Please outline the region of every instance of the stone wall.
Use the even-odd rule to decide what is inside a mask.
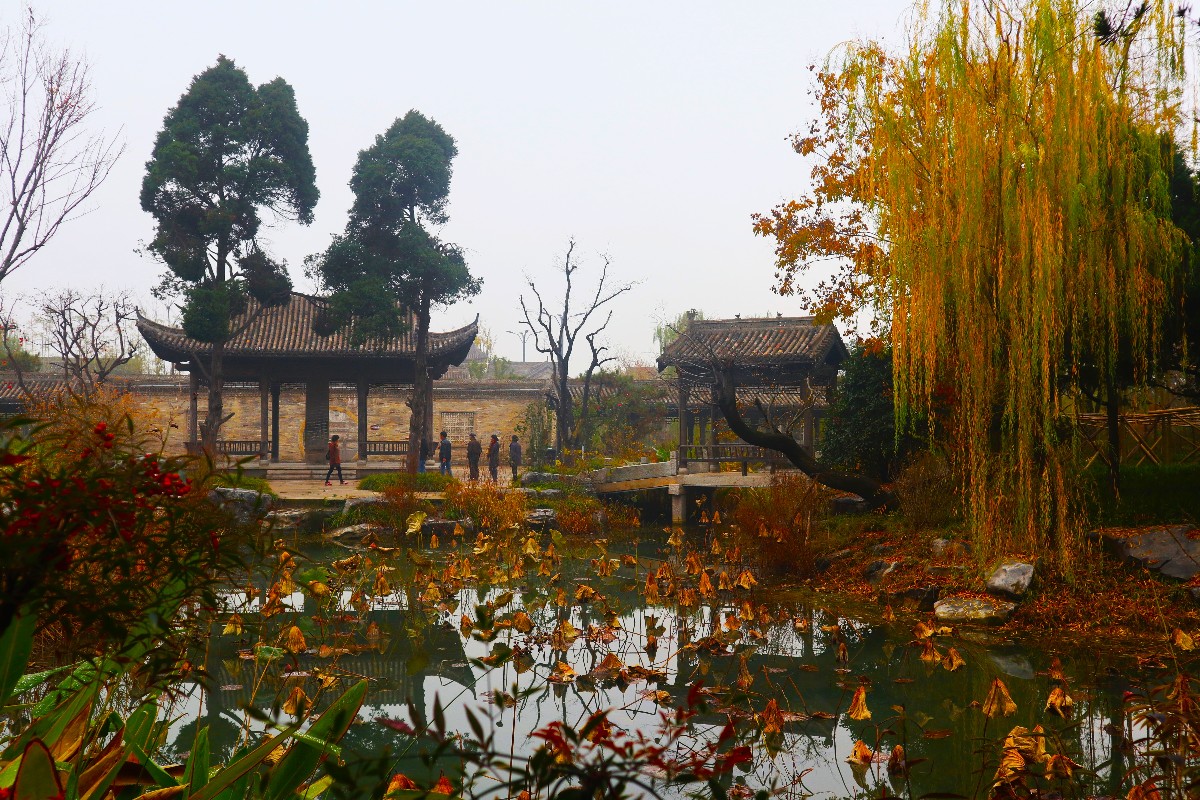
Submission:
[[[507,462],[507,444],[530,403],[545,403],[544,386],[539,382],[459,382],[439,381],[434,384],[434,428],[435,434],[444,427],[452,428],[451,438],[456,450],[455,461],[465,461],[466,432],[472,429],[485,445],[491,433],[501,435],[503,464]],[[188,386],[186,379],[131,383],[130,387],[139,405],[171,425],[170,450],[182,452],[187,440]],[[369,440],[407,440],[410,411],[406,404],[410,391],[408,387],[382,386],[372,388],[368,395]],[[258,439],[260,435],[260,395],[257,385],[228,385],[224,397],[225,411],[234,415],[221,430],[221,439]],[[303,461],[305,391],[303,384],[283,384],[280,396],[280,461]],[[334,385],[330,389],[329,432],[341,436],[345,461],[357,459],[358,447],[357,395],[354,387]],[[199,401],[199,415],[204,418],[206,398],[202,391]]]

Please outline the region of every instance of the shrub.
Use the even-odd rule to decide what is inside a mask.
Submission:
[[[247,475],[242,471],[231,473],[218,473],[213,475],[212,482],[214,486],[252,490],[273,497],[277,496],[268,481],[264,478]]]
[[[546,504],[554,509],[558,526],[565,534],[582,535],[596,533],[599,528],[599,513],[605,509],[597,498],[586,494],[573,494],[550,502]]]
[[[901,523],[910,531],[928,530],[944,527],[961,518],[962,503],[958,485],[951,467],[941,455],[927,451],[912,461],[901,470],[893,487],[900,503]]]
[[[527,515],[527,507],[525,495],[519,492],[507,492],[491,482],[467,483],[455,482],[447,488],[443,514],[450,519],[471,518],[480,531],[500,531],[515,528],[523,524]]]
[[[767,573],[804,572],[811,570],[823,542],[823,532],[820,521],[835,493],[803,475],[792,473],[776,473],[768,487],[743,490],[738,495],[732,513],[735,524],[735,540],[742,549],[744,557],[759,559],[759,568]]]
[[[358,484],[359,489],[382,492],[394,487],[402,487],[414,492],[441,492],[446,490],[448,486],[457,481],[453,477],[434,472],[424,473],[384,473],[369,475],[361,479]]]

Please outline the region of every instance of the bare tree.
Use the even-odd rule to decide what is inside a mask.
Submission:
[[[136,307],[130,292],[107,293],[102,289],[87,295],[72,289],[61,289],[41,293],[34,301],[34,333],[53,354],[51,364],[44,364],[43,372],[57,373],[71,393],[88,397],[116,371],[140,354],[141,344],[136,332]],[[12,365],[22,391],[28,395],[31,391],[18,352],[21,341],[6,336],[3,343],[7,362]],[[1,306],[0,323],[7,330],[16,330],[16,321],[12,306]]]
[[[67,50],[57,51],[47,46],[39,19],[27,8],[23,25],[0,31],[0,236],[0,281],[25,263],[51,240],[63,223],[84,211],[84,203],[106,178],[123,149],[114,137],[87,134],[86,124],[95,111],[87,62]]]
[[[533,333],[535,350],[550,357],[554,376],[556,438],[558,447],[577,448],[584,439],[588,418],[592,377],[599,367],[616,359],[605,354],[609,349],[597,340],[611,322],[612,310],[606,307],[619,296],[631,290],[635,284],[628,283],[613,287],[608,284],[609,256],[602,256],[603,266],[594,291],[587,293],[579,309],[572,308],[575,273],[583,266],[574,256],[576,242],[571,239],[561,267],[566,282],[561,307],[550,308],[534,282],[526,276],[527,283],[537,307],[533,312],[524,294],[519,298],[524,316],[523,324]],[[569,366],[580,335],[588,346],[590,359],[584,374],[578,416],[569,386]],[[590,322],[595,326],[586,332]],[[601,312],[605,317],[599,322]]]

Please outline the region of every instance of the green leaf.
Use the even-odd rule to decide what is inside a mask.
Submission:
[[[310,784],[299,796],[304,800],[314,800],[331,787],[333,783],[333,777],[328,775]]]
[[[13,800],[51,800],[63,797],[63,789],[53,760],[45,745],[40,740],[33,740],[25,749],[13,788]]]
[[[259,766],[274,749],[287,741],[298,729],[300,723],[295,723],[274,736],[264,740],[254,748],[231,763],[219,769],[205,787],[191,795],[190,800],[211,800],[224,792]]]
[[[178,781],[149,756],[143,748],[136,744],[130,743],[131,750],[137,757],[139,762],[159,787],[166,788],[180,785]]]
[[[407,522],[406,533],[411,535],[419,532],[427,516],[426,512],[415,512],[408,517]]]
[[[78,666],[77,664],[63,666],[48,670],[22,675],[18,680],[11,692],[10,699],[18,696],[39,686],[49,678]]]
[[[0,636],[0,704],[7,701],[13,694],[20,681],[28,662],[31,653],[37,621],[37,615],[27,612],[18,614]]]
[[[310,743],[310,739],[318,739],[325,743],[335,743],[343,736],[355,719],[367,692],[367,681],[363,680],[349,689],[322,714],[308,730],[304,741],[298,741],[272,771],[269,778],[265,796],[269,800],[279,800],[290,797],[296,790],[313,772],[322,756],[329,752],[325,746],[317,747]]]
[[[189,795],[198,791],[208,782],[210,762],[209,727],[204,725],[198,732],[191,753],[188,758],[183,782],[189,786]]]

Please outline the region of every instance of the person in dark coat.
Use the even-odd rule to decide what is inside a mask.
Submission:
[[[341,465],[340,440],[339,435],[333,435],[329,442],[326,456],[329,466],[325,480],[325,485],[330,487],[332,475],[336,468],[339,480],[339,484],[343,485],[346,483],[343,478]]]
[[[492,482],[498,482],[498,469],[500,461],[500,443],[497,435],[493,434],[490,439],[487,454],[487,462]]]
[[[482,445],[477,439],[474,433],[470,433],[466,451],[469,469],[469,479],[476,482],[479,478],[479,463],[482,452]]]
[[[447,431],[441,431],[440,436],[440,442],[438,448],[438,457],[441,474],[451,476],[451,443],[447,436]]]
[[[522,448],[517,435],[513,435],[509,447],[509,452],[510,464],[512,472],[512,479],[514,483],[516,482],[519,468],[521,464],[522,456]]]

